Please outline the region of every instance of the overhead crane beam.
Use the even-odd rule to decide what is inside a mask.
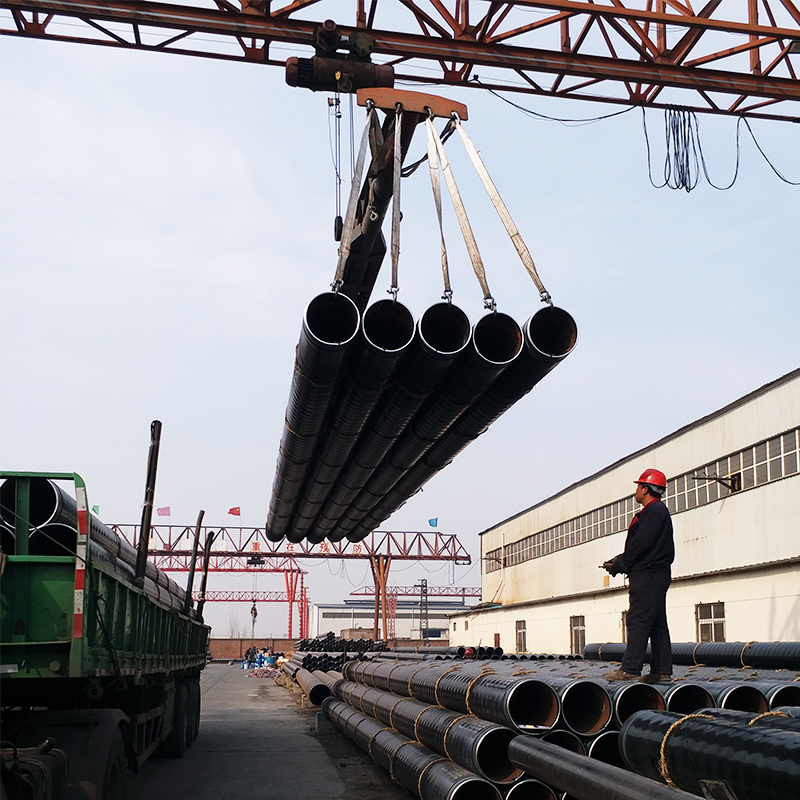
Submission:
[[[439,586],[429,586],[427,592],[429,597],[454,597],[458,598],[473,597],[481,597],[481,587]],[[387,594],[391,594],[404,597],[408,596],[419,597],[421,589],[417,586],[387,586]],[[375,591],[373,586],[365,586],[351,592],[349,596],[356,597],[372,597]]]
[[[381,20],[391,19],[395,31],[374,27],[374,3],[368,16],[362,0],[349,4],[320,2],[313,5],[321,18],[318,23],[292,16],[307,12],[308,3],[293,3],[272,11],[264,0],[242,0],[242,9],[222,0],[213,9],[133,0],[0,0],[10,14],[0,20],[2,34],[166,52],[283,66],[270,52],[271,42],[288,44],[320,54],[319,30],[325,14],[340,17],[337,31],[343,42],[358,42],[360,58],[394,66],[396,79],[429,84],[472,86],[622,104],[661,107],[680,105],[704,112],[792,120],[800,116],[792,104],[800,99],[800,86],[791,55],[800,53],[800,7],[791,0],[776,4],[761,0],[733,4],[711,0],[697,13],[684,3],[664,2],[637,7],[633,0],[604,0],[590,3],[571,0],[518,0],[514,2],[469,4],[464,0],[445,0],[427,7],[412,0],[387,0],[381,6]],[[489,72],[474,82],[476,67]]]

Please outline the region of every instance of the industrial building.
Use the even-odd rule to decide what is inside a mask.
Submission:
[[[482,603],[474,610],[452,615],[450,622],[451,644],[481,643],[501,646],[509,652],[581,653],[586,642],[625,641],[628,598],[624,575],[612,577],[598,566],[624,549],[627,528],[635,511],[633,483],[645,468],[654,467],[669,476],[665,500],[673,518],[676,554],[667,604],[672,641],[795,641],[800,639],[800,474],[798,470],[800,411],[800,370],[795,370],[486,530],[481,533]]]
[[[470,607],[465,598],[450,598],[448,599],[429,599],[427,605],[428,622],[425,635],[420,624],[421,611],[419,599],[397,599],[394,617],[394,634],[391,639],[448,639],[448,620],[451,615],[463,612]],[[360,636],[372,637],[374,622],[374,600],[349,600],[339,604],[329,604],[311,605],[310,610],[309,636],[313,638],[331,631],[339,635],[344,631],[350,632],[352,639],[358,629],[364,629]]]

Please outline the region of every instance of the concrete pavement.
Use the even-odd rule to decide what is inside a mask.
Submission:
[[[412,795],[391,780],[386,772],[325,720],[317,731],[317,708],[301,708],[299,695],[274,683],[273,679],[248,677],[248,672],[237,667],[211,663],[204,671],[201,682],[202,706],[200,734],[181,760],[151,758],[137,775],[130,775],[126,800],[408,800]]]

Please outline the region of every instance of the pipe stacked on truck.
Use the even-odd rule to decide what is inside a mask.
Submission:
[[[78,535],[78,513],[76,501],[55,482],[44,477],[31,477],[28,516],[30,527],[28,533],[28,554],[36,556],[52,556],[75,555]],[[129,583],[134,581],[138,552],[92,514],[88,514],[90,559]],[[151,562],[147,562],[142,589],[147,595],[161,604],[182,613],[185,606],[186,594],[184,589]],[[3,539],[3,551],[12,555],[15,551],[16,490],[17,478],[9,477],[0,486],[0,512],[3,521],[8,527]]]
[[[378,301],[360,315],[354,303],[343,294],[331,293],[312,299],[304,315],[265,532],[271,541],[360,541],[378,526],[572,351],[578,336],[573,317],[555,306],[541,309],[521,328],[509,316],[490,313],[471,328],[465,313],[448,302],[430,307],[415,325],[408,309],[395,301]]]

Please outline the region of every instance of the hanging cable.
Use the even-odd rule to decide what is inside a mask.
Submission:
[[[394,137],[393,146],[393,192],[392,215],[391,244],[391,286],[388,292],[395,301],[399,292],[398,279],[400,244],[399,246],[401,209],[400,198],[400,190],[402,159],[402,123],[403,111],[401,103],[397,103],[395,107]]]
[[[428,155],[427,153],[415,162],[403,167],[401,174],[403,178],[408,177],[428,159]],[[445,144],[455,131],[455,126],[452,120],[448,120],[440,135],[440,139]]]
[[[334,282],[330,285],[334,291],[338,291],[343,282],[345,265],[350,252],[350,247],[352,243],[357,203],[360,192],[360,185],[368,142],[373,124],[377,124],[377,116],[374,105],[368,100],[366,120],[362,135],[359,151],[354,170],[346,215],[339,250],[339,257]]]
[[[427,142],[427,155],[432,189],[440,233],[441,258],[444,286],[443,299],[450,303],[453,295],[449,278],[449,270],[443,226],[441,198],[441,187],[439,177],[439,161],[436,150],[435,133],[430,117],[426,122]]]
[[[467,152],[523,264],[538,290],[542,301],[552,305],[552,298],[545,288],[539,276],[531,255],[510,215],[477,150],[464,129],[460,119],[454,114],[455,124]]]
[[[342,183],[341,160],[341,110],[339,93],[337,92],[334,98],[328,98],[329,114],[329,135],[331,155],[334,168],[335,190],[335,208],[334,237],[335,241],[340,241],[343,227],[341,212],[341,187]],[[331,116],[333,120],[333,131],[331,134]]]
[[[485,308],[491,311],[496,311],[496,303],[490,292],[479,250],[449,163],[442,142],[428,118],[426,122],[433,134],[436,150],[459,224],[472,265],[473,269],[483,292]]]

